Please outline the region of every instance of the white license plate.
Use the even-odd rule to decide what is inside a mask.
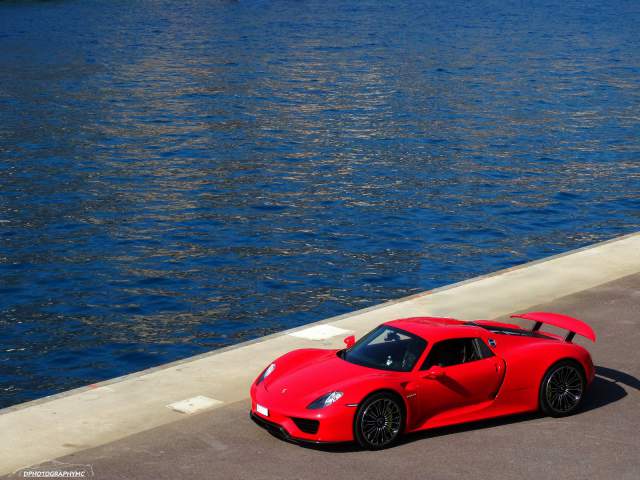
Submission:
[[[265,407],[259,404],[256,404],[256,408],[257,412],[264,416],[269,416],[269,410]]]

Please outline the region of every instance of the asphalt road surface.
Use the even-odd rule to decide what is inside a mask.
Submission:
[[[640,273],[530,309],[554,311],[582,318],[593,326],[599,337],[595,346],[587,341],[576,340],[590,348],[597,368],[597,376],[587,397],[582,412],[574,416],[560,419],[546,418],[536,414],[518,416],[436,430],[407,436],[398,446],[379,452],[362,451],[352,444],[320,448],[303,447],[285,442],[260,429],[248,417],[249,399],[200,414],[99,447],[87,450],[32,468],[36,471],[82,469],[97,479],[278,479],[317,479],[326,480],[356,478],[375,480],[404,478],[413,479],[595,479],[636,480],[640,478],[640,381]]]

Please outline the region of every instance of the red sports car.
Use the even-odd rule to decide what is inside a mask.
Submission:
[[[514,316],[536,322],[530,331],[516,325],[483,320],[467,322],[446,318],[417,317],[385,322],[356,342],[353,336],[345,338],[346,348],[340,350],[310,349],[295,350],[277,359],[262,372],[251,386],[252,409],[251,418],[260,425],[288,440],[314,443],[356,441],[364,448],[378,449],[390,446],[402,433],[541,409],[545,414],[561,417],[578,411],[586,389],[594,378],[594,368],[589,351],[571,341],[577,333],[595,342],[596,336],[592,329],[582,321],[556,313],[533,312]],[[540,330],[544,323],[569,331],[566,337]]]

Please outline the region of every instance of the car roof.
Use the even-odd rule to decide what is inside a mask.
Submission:
[[[484,336],[487,332],[482,328],[470,323],[450,318],[434,317],[413,317],[409,318],[399,319],[383,323],[386,325],[401,329],[418,336],[432,343],[442,340],[452,338],[463,338]]]

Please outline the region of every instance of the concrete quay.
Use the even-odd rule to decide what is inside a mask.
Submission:
[[[31,471],[69,469],[79,465],[97,478],[208,478],[233,479],[346,478],[356,475],[374,479],[396,477],[440,479],[477,478],[584,478],[612,476],[623,479],[640,478],[640,459],[636,453],[640,424],[640,353],[640,234],[635,233],[603,243],[284,332],[214,352],[0,411],[0,474],[22,477],[29,466]],[[551,310],[582,318],[593,326],[599,336],[597,344],[584,343],[592,352],[598,375],[581,414],[560,420],[532,415],[513,417],[412,435],[396,447],[380,452],[363,452],[351,445],[323,448],[305,448],[279,441],[247,419],[249,382],[275,357],[292,349],[309,346],[333,347],[340,345],[343,337],[351,332],[359,336],[385,320],[415,315],[441,315],[466,319],[501,318],[523,310]]]

